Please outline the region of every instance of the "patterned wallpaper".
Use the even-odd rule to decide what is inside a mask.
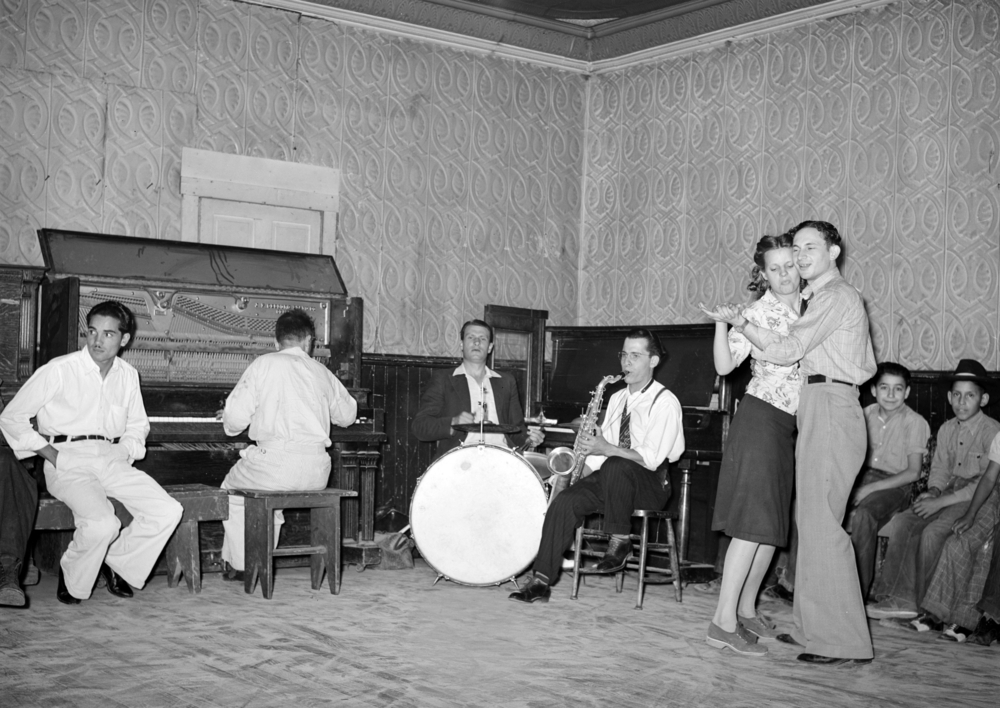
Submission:
[[[458,326],[489,303],[548,309],[551,323],[574,324],[577,307],[576,277],[585,86],[582,76],[496,58],[484,57],[230,0],[0,0],[0,262],[41,264],[34,230],[44,226],[163,238],[180,238],[180,155],[184,146],[336,167],[343,172],[336,258],[350,293],[365,298],[365,352],[452,355],[458,351]]]
[[[920,0],[848,15],[594,78],[446,48],[229,0],[0,0],[0,262],[40,263],[33,230],[45,226],[177,239],[180,219],[179,162],[186,146],[338,167],[343,175],[337,258],[350,293],[365,297],[365,351],[433,355],[455,354],[458,324],[490,303],[549,309],[552,325],[701,321],[697,302],[742,298],[751,246],[760,234],[786,228],[807,215],[837,222],[847,237],[846,273],[868,300],[878,354],[923,369],[949,369],[961,356],[977,356],[992,369],[1000,368],[996,337],[1000,324],[1000,0]]]
[[[877,356],[920,369],[950,369],[963,357],[979,358],[989,369],[1000,369],[997,335],[1000,322],[1000,0],[920,0],[845,16],[591,79],[589,92],[579,317],[586,324],[702,321],[697,303],[742,299],[753,245],[760,234],[781,231],[808,217],[834,222],[846,237],[845,273],[868,303]]]

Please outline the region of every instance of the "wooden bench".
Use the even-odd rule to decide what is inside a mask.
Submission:
[[[165,551],[169,587],[177,587],[182,573],[190,592],[201,592],[200,547],[198,529],[199,521],[228,519],[228,494],[223,490],[200,484],[180,485],[164,485],[164,490],[182,505],[184,510],[180,523],[168,542]],[[72,512],[64,503],[48,495],[42,495],[39,500],[39,507],[34,530],[66,530],[75,528]],[[118,500],[111,499],[118,517],[124,527],[131,523],[133,517]]]

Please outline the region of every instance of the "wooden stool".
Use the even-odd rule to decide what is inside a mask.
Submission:
[[[633,551],[626,564],[626,568],[638,570],[638,589],[635,609],[642,609],[645,584],[652,582],[646,579],[647,572],[658,573],[666,576],[660,582],[672,582],[674,586],[675,599],[678,603],[682,602],[682,590],[678,548],[674,532],[673,521],[678,517],[675,513],[667,511],[634,510],[632,516],[641,518],[641,531],[639,535],[630,534],[630,539],[633,543]],[[575,539],[574,570],[571,598],[577,599],[580,581],[583,575],[596,572],[583,566],[582,561],[583,557],[592,557],[603,558],[604,554],[584,549],[584,539],[596,538],[607,539],[611,537],[607,532],[586,529],[581,525],[577,530]],[[649,520],[663,520],[667,533],[667,543],[654,543],[649,541]],[[647,566],[647,557],[650,552],[669,555],[670,570]],[[625,569],[617,572],[616,591],[620,594],[623,589]],[[638,550],[634,549],[637,541],[639,545]]]
[[[328,488],[323,490],[306,491],[229,490],[230,494],[242,496],[245,500],[245,592],[252,595],[259,575],[263,595],[267,600],[272,598],[273,558],[281,556],[310,555],[312,589],[319,590],[326,569],[331,594],[339,594],[341,570],[341,537],[340,508],[342,497],[357,497],[357,492],[342,489]],[[288,508],[310,508],[312,545],[274,548],[273,511]]]

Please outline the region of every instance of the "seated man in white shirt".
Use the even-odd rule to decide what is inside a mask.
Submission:
[[[144,458],[149,424],[143,404],[137,370],[117,356],[131,339],[135,321],[130,310],[119,302],[107,301],[94,306],[87,315],[87,348],[52,360],[36,371],[0,415],[0,428],[18,459],[37,454],[45,459],[44,472],[48,492],[71,508],[76,526],[73,539],[61,560],[57,598],[67,605],[89,598],[99,573],[105,578],[109,592],[123,598],[133,597],[131,587],[142,587],[180,519],[184,509],[149,476],[131,465],[133,460]],[[133,522],[122,531],[108,496],[119,500],[133,516]],[[33,430],[30,418],[37,418],[38,431]]]
[[[522,589],[509,595],[510,599],[528,603],[548,601],[564,554],[572,543],[575,530],[589,514],[604,513],[604,529],[612,535],[607,552],[597,566],[599,571],[612,572],[623,568],[631,550],[629,537],[632,512],[636,509],[659,510],[666,506],[670,494],[660,482],[656,471],[665,460],[676,461],[684,451],[681,406],[677,398],[652,377],[661,357],[661,348],[655,335],[645,329],[633,329],[626,337],[620,360],[627,386],[610,397],[602,429],[594,435],[581,433],[580,447],[587,456],[584,474],[595,470],[558,495],[551,504],[545,517],[538,554],[533,565],[534,576]]]
[[[223,489],[256,489],[278,491],[306,491],[326,488],[331,470],[331,459],[328,450],[331,423],[345,428],[356,421],[357,403],[342,384],[325,366],[311,358],[316,326],[310,316],[299,308],[282,313],[276,321],[275,344],[278,351],[260,356],[248,367],[227,399],[222,417],[225,432],[234,437],[249,426],[249,436],[257,443],[240,452],[241,458],[232,468],[221,485]],[[223,522],[225,532],[222,553],[226,565],[225,580],[244,581],[244,508],[242,496],[230,496],[229,519]],[[283,520],[282,511],[275,511],[275,538],[277,542]]]

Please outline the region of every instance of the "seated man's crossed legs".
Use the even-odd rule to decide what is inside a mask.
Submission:
[[[533,565],[534,575],[524,588],[510,595],[510,599],[524,602],[547,601],[550,595],[549,586],[557,580],[563,555],[571,547],[576,529],[588,515],[600,512],[604,513],[604,531],[621,536],[630,533],[632,512],[636,509],[662,510],[669,499],[669,492],[661,485],[657,474],[632,461],[615,457],[606,460],[600,469],[559,494],[546,513],[538,554]]]

